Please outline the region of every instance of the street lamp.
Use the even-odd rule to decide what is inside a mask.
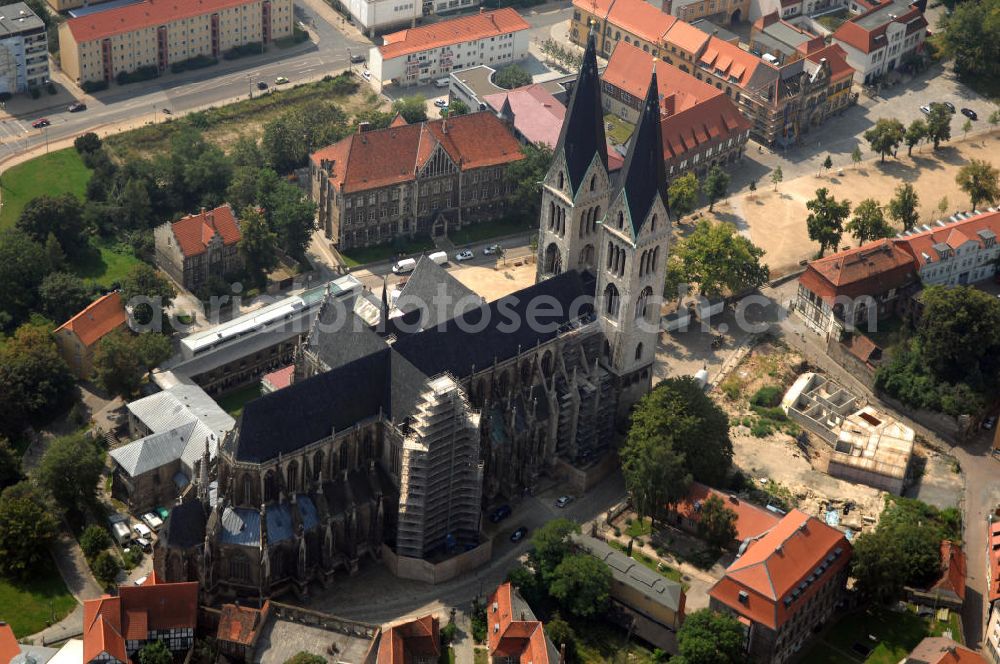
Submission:
[[[44,138],[45,136],[46,150],[46,154],[48,154],[49,150],[48,140],[47,136],[48,126],[47,126],[43,128]]]

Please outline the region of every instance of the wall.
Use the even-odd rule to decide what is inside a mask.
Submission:
[[[584,493],[593,487],[615,470],[618,466],[617,456],[612,453],[608,453],[596,464],[585,469],[578,468],[570,464],[561,458],[556,459],[553,471],[555,475],[565,482],[573,492]]]
[[[861,382],[869,389],[874,389],[874,369],[854,355],[850,353],[845,345],[836,339],[836,335],[829,335],[827,342],[827,353],[834,362]]]
[[[435,584],[444,582],[471,571],[489,562],[492,552],[492,540],[486,540],[474,549],[462,553],[440,562],[436,563],[421,559],[399,556],[387,545],[382,545],[382,560],[391,573],[400,578],[420,581],[426,583]]]

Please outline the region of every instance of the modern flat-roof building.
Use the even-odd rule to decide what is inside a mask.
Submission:
[[[43,21],[23,1],[0,7],[0,93],[20,93],[45,84],[49,77],[49,71],[46,27]]]
[[[790,660],[813,633],[813,628],[830,617],[846,585],[851,548],[843,533],[796,509],[790,512],[774,527],[761,537],[751,542],[744,552],[728,567],[724,576],[709,590],[711,609],[736,615],[747,627],[747,651],[752,661],[782,663]]]
[[[173,64],[200,56],[217,58],[230,49],[256,43],[268,44],[276,39],[291,35],[293,30],[293,0],[144,0],[139,2],[69,19],[59,26],[60,57],[62,70],[76,83],[113,81],[120,72],[132,72],[142,67],[154,67],[160,72],[167,71]]]
[[[382,37],[382,45],[371,48],[368,63],[372,76],[384,85],[391,84],[403,87],[423,84],[440,79],[447,79],[452,71],[484,64],[497,68],[519,61],[526,56],[530,38],[528,31],[530,26],[514,9],[510,7],[456,18],[388,34]]]
[[[514,92],[500,87],[493,82],[493,76],[496,72],[496,67],[491,67],[487,65],[478,65],[451,72],[450,77],[449,97],[453,100],[459,99],[468,105],[471,111],[484,110],[491,108],[486,102],[487,97]],[[562,79],[555,79],[533,84],[540,87],[553,96],[564,106],[568,97],[567,91]],[[500,106],[498,105],[492,110],[499,111]],[[522,90],[529,86],[516,90]]]
[[[832,41],[845,49],[848,62],[855,71],[855,79],[860,83],[867,85],[900,66],[910,57],[921,52],[926,39],[928,23],[917,5],[906,0],[894,0],[877,5],[872,9],[843,23],[832,35]]]
[[[113,291],[93,302],[75,316],[58,327],[54,332],[55,340],[62,356],[74,374],[81,379],[88,379],[94,371],[93,356],[97,343],[106,335],[125,326],[128,317],[118,291]]]

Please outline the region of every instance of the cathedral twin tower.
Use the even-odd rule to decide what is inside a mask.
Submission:
[[[660,108],[655,67],[636,129],[631,137],[624,166],[616,179],[609,173],[600,81],[597,67],[595,39],[591,33],[550,168],[543,182],[537,269],[537,281],[567,270],[589,271],[596,276],[595,309],[605,335],[603,365],[614,374],[621,387],[635,395],[622,394],[626,403],[639,397],[649,389],[659,327],[660,311],[671,228],[666,205],[666,177],[663,156]]]

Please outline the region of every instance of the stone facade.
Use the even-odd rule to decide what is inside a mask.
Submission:
[[[220,278],[237,273],[243,268],[243,258],[238,249],[238,245],[241,235],[237,221],[230,206],[226,204],[213,210],[202,209],[198,215],[189,215],[175,222],[165,223],[154,230],[156,265],[185,289],[193,292],[207,285],[211,278]]]

